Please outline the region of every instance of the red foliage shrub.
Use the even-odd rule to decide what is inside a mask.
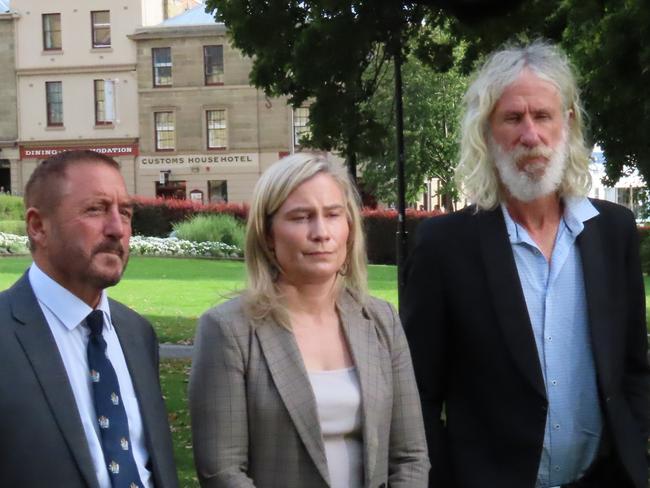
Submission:
[[[173,223],[188,219],[197,214],[212,213],[227,213],[243,221],[247,218],[249,207],[245,204],[203,204],[187,200],[134,197],[133,234],[140,235],[165,237],[171,232]],[[368,259],[370,263],[379,264],[396,264],[396,254],[397,211],[392,209],[372,209],[364,208],[362,212],[367,243]],[[412,249],[418,224],[425,218],[441,215],[441,211],[418,211],[411,209],[407,209],[406,216],[406,227],[408,234],[409,250]]]
[[[154,198],[134,197],[133,234],[140,235],[165,237],[172,231],[172,224],[188,219],[195,215],[205,213],[227,213],[243,221],[248,217],[248,206],[244,204],[229,204],[225,203],[211,204],[203,204],[187,200]]]
[[[396,256],[397,211],[392,209],[363,209],[364,227],[367,243],[367,253],[369,262],[375,264],[396,264]],[[406,214],[406,230],[408,234],[408,247],[409,251],[412,249],[415,241],[416,230],[419,223],[426,218],[442,215],[442,211],[419,211],[412,209],[407,209]]]

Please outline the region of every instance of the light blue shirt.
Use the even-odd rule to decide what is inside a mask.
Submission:
[[[587,198],[567,198],[564,202],[564,213],[560,221],[550,263],[524,228],[513,220],[504,204],[502,209],[533,331],[549,403],[542,453],[539,466],[536,488],[544,488],[557,486],[577,480],[595,459],[602,431],[602,414],[599,401],[589,327],[581,257],[575,240],[584,228],[584,222],[599,214]]]
[[[87,358],[87,348],[89,332],[82,324],[87,316],[92,310],[87,304],[51,278],[33,262],[28,273],[29,281],[53,335],[66,371],[75,400],[100,488],[111,488],[111,483],[101,445],[99,428],[95,412],[91,382]],[[103,312],[105,325],[102,335],[107,344],[106,353],[116,373],[123,403],[127,416],[132,450],[141,480],[146,488],[153,488],[152,474],[146,467],[149,457],[146,447],[143,424],[136,395],[116,331],[112,324],[108,299],[103,290],[97,309]]]

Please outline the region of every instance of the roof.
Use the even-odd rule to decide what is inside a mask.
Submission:
[[[212,13],[205,13],[205,5],[198,5],[180,14],[166,20],[157,26],[165,27],[168,26],[187,26],[208,25],[223,24],[220,22],[216,22]]]

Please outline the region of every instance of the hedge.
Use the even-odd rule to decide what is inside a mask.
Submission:
[[[377,210],[363,209],[364,224],[364,228],[366,236],[368,261],[373,264],[396,264],[396,253],[397,241],[396,237],[397,229],[397,211],[393,210]],[[415,241],[415,237],[418,224],[424,219],[443,214],[439,211],[427,212],[407,209],[406,216],[406,230],[408,233],[408,252],[412,251]]]
[[[201,204],[185,200],[135,197],[135,208],[133,222],[133,235],[164,237],[168,236],[174,223],[186,220],[197,214],[212,213],[227,213],[243,221],[247,218],[248,206],[244,204]],[[367,238],[368,258],[369,262],[375,264],[396,264],[396,248],[397,214],[396,210],[379,210],[363,209],[365,234]],[[409,251],[413,246],[417,226],[421,220],[433,216],[439,215],[441,211],[427,212],[408,209],[406,226],[409,237]]]
[[[248,206],[244,204],[203,204],[187,200],[152,198],[134,197],[133,234],[136,235],[158,237],[167,237],[172,230],[172,225],[190,218],[195,215],[203,213],[224,213],[232,215],[245,222],[248,212]]]

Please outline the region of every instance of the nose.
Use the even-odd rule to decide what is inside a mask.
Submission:
[[[520,139],[520,142],[523,146],[531,148],[536,146],[540,144],[541,140],[539,134],[538,129],[534,121],[528,113],[522,120]]]
[[[319,215],[312,219],[310,231],[312,239],[318,241],[323,241],[329,239],[329,232],[326,221],[324,217]]]
[[[106,216],[104,231],[105,235],[113,237],[118,239],[122,238],[125,234],[128,223],[125,223],[124,218],[118,206],[113,206],[107,211]]]

